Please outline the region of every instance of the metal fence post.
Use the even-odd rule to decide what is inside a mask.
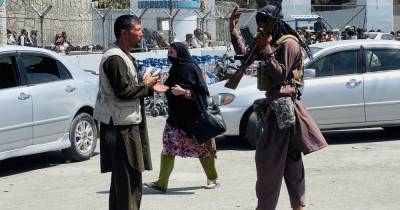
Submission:
[[[208,11],[208,12],[204,14],[204,13],[202,14],[196,10],[195,9],[195,13],[200,17],[200,27],[203,33],[204,31],[205,33],[204,26],[205,20],[209,15],[211,12],[212,11]]]
[[[102,30],[103,46],[103,47],[104,52],[107,47],[108,49],[108,44],[106,43],[105,36],[105,24],[106,18],[110,12],[112,8],[111,4],[103,15],[102,13],[101,15],[101,12],[96,8],[94,8],[92,7],[101,18],[102,20]]]
[[[53,6],[51,5],[50,4],[42,14],[37,8],[35,8],[33,4],[30,4],[30,5],[38,16],[39,16],[40,20],[41,40],[41,45],[42,49],[44,46],[44,42],[43,27],[44,19],[45,17],[52,8]]]
[[[7,27],[6,10],[6,0],[0,0],[0,46],[2,46],[7,45]]]

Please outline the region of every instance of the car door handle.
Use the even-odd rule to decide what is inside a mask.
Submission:
[[[352,79],[346,83],[346,86],[349,88],[354,88],[360,85],[362,82],[361,80]]]
[[[73,92],[76,88],[72,86],[68,85],[67,87],[66,85],[65,91],[68,92]]]
[[[29,96],[31,95],[21,92],[19,96],[18,97],[19,100],[25,100],[31,97]]]

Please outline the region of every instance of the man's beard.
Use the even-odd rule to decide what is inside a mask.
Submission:
[[[141,46],[140,47],[141,40],[140,38],[137,42],[133,42],[131,47],[134,48],[140,48]]]

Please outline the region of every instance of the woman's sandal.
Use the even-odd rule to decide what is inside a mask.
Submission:
[[[207,185],[204,186],[204,188],[209,189],[213,189],[217,188],[220,184],[217,180],[213,180],[207,179]]]
[[[154,189],[163,193],[166,193],[167,190],[162,188],[155,183],[157,182],[148,182],[143,184],[145,185],[143,186],[147,186],[146,187]]]

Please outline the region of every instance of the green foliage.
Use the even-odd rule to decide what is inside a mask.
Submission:
[[[111,4],[114,9],[129,9],[130,7],[130,5],[129,0],[100,0],[99,3],[99,8],[100,8],[104,9],[109,7]]]

